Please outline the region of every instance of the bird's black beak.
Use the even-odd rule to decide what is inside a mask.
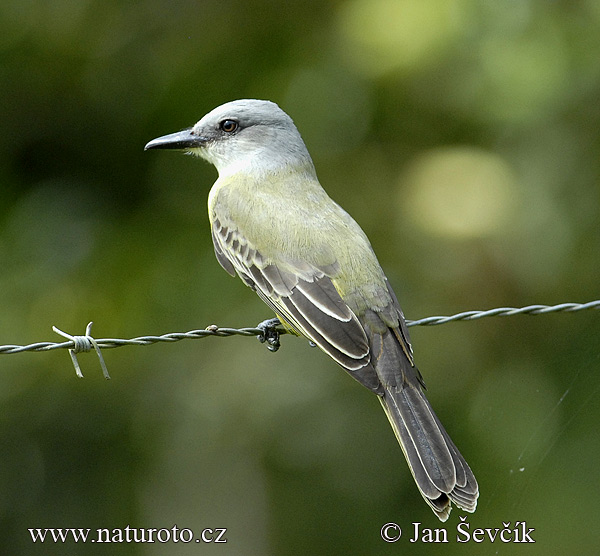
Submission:
[[[206,143],[207,139],[198,135],[194,134],[192,128],[189,129],[163,136],[152,140],[145,145],[144,150],[155,149],[178,149],[182,150],[202,147]]]

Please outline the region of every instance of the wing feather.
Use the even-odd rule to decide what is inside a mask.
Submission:
[[[301,281],[297,284],[297,288],[305,295],[305,297],[322,311],[332,317],[344,322],[348,322],[353,318],[353,314],[349,307],[341,298],[339,294],[330,280],[320,280],[317,289],[312,284],[305,281]]]
[[[332,357],[338,363],[352,373],[361,372],[356,378],[371,389],[378,390],[379,380],[370,362],[370,346],[362,324],[337,291],[330,277],[324,273],[338,267],[335,263],[319,267],[302,262],[284,261],[279,264],[269,261],[236,230],[214,219],[212,233],[217,258],[225,270],[237,272],[247,285],[251,286],[268,305],[298,333],[307,337]]]
[[[301,281],[302,289],[296,287],[288,297],[292,305],[305,319],[317,331],[333,345],[336,349],[354,359],[363,360],[369,353],[369,344],[363,328],[356,317],[351,314],[349,320],[341,320],[336,316],[332,316],[330,310],[322,310],[323,303],[322,298],[318,297],[322,291],[321,285],[325,283],[325,290],[329,289],[326,285],[331,285],[331,280],[326,277],[322,277],[310,283]],[[325,291],[325,298],[331,301],[331,292]],[[304,294],[307,290],[311,291],[311,298]],[[320,299],[318,303],[312,302],[314,298]],[[290,303],[285,305],[291,310]],[[341,299],[338,293],[337,297]]]

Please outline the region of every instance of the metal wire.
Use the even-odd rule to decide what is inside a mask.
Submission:
[[[581,304],[568,302],[552,306],[542,305],[531,305],[519,308],[506,307],[480,311],[468,311],[449,316],[434,316],[412,321],[407,321],[407,326],[428,326],[444,324],[455,321],[466,320],[474,320],[486,317],[497,316],[512,316],[520,314],[536,315],[545,314],[556,312],[575,312],[590,309],[600,309],[600,300],[597,300]]]
[[[92,323],[89,323],[84,336],[76,336],[65,333],[53,327],[56,332],[68,338],[68,341],[58,343],[52,342],[39,342],[27,345],[6,345],[0,346],[0,354],[12,354],[30,351],[48,351],[56,349],[68,349],[78,376],[82,376],[76,356],[77,353],[94,349],[98,355],[105,377],[110,378],[100,350],[121,347],[127,345],[147,345],[163,342],[175,342],[187,339],[197,339],[209,336],[225,337],[234,335],[263,337],[265,331],[260,328],[225,328],[211,325],[204,329],[194,330],[182,333],[175,332],[156,336],[144,336],[128,339],[118,339],[114,338],[94,339],[90,334]],[[531,305],[519,308],[504,307],[481,311],[477,310],[467,311],[450,316],[433,316],[415,320],[407,320],[407,326],[434,326],[462,320],[475,320],[487,317],[498,316],[513,316],[521,314],[534,315],[562,312],[575,312],[591,309],[600,309],[600,300],[583,303],[563,303],[551,306],[545,305]],[[286,329],[277,327],[278,333],[285,334]]]

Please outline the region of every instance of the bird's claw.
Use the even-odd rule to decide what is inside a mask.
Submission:
[[[275,353],[280,347],[280,334],[277,328],[281,323],[278,318],[273,318],[263,321],[255,327],[259,329],[263,332],[256,337],[262,343],[266,343],[269,350]]]

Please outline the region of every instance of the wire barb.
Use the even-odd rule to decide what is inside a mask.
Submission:
[[[183,333],[171,333],[158,336],[145,336],[128,339],[117,339],[113,338],[95,339],[91,336],[92,321],[87,326],[85,336],[70,335],[53,326],[54,331],[70,341],[60,343],[48,342],[40,342],[23,346],[17,345],[0,345],[0,354],[11,354],[29,351],[47,351],[55,349],[69,349],[73,364],[78,377],[83,377],[76,355],[81,352],[95,349],[101,365],[105,378],[110,378],[100,349],[116,348],[126,345],[148,345],[160,342],[175,342],[186,339],[197,339],[209,336],[216,336],[223,337],[236,335],[264,337],[265,328],[223,328],[213,324],[204,329],[194,330]],[[548,314],[555,312],[574,312],[592,309],[600,309],[600,299],[585,303],[562,303],[554,306],[542,305],[531,305],[519,308],[509,307],[504,307],[481,311],[466,311],[450,316],[433,316],[415,320],[406,320],[407,326],[433,326],[461,320],[477,320],[485,317],[500,316],[514,316],[519,314],[536,315]],[[272,331],[281,334],[286,334],[287,330],[282,326],[275,326]]]
[[[103,374],[106,379],[110,379],[110,377],[100,348],[97,341],[91,336],[91,328],[94,322],[89,322],[84,336],[74,336],[62,331],[55,326],[52,327],[53,331],[72,341],[73,346],[69,351],[76,373],[79,378],[84,378],[76,355],[81,352],[88,352],[94,347],[102,368]]]

